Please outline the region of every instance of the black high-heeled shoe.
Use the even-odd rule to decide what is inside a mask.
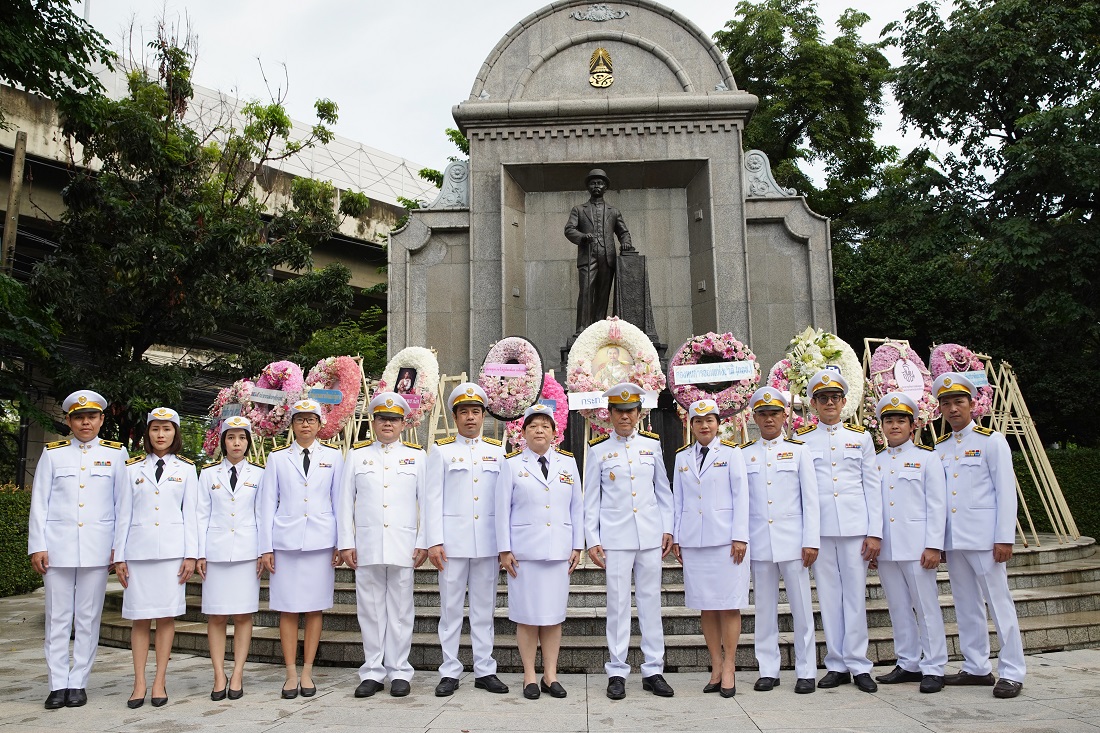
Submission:
[[[143,706],[145,701],[145,696],[143,693],[143,696],[139,698],[134,698],[128,699],[126,704],[129,709],[137,709]]]
[[[297,684],[295,687],[289,689],[285,688],[281,688],[281,695],[282,699],[294,699],[298,697],[299,691]]]
[[[212,690],[210,694],[210,699],[213,701],[221,701],[226,699],[227,695],[227,685],[220,690]]]
[[[237,700],[243,697],[243,681],[241,687],[235,690],[231,688],[227,688],[227,695],[229,700]]]
[[[165,688],[165,697],[150,697],[150,702],[153,707],[160,707],[164,706],[168,703],[169,699],[167,695],[167,691]]]

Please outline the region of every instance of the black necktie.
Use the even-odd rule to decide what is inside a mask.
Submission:
[[[230,483],[231,489],[235,489],[237,482],[237,471],[235,466],[231,467]]]
[[[542,474],[544,478],[548,478],[548,460],[546,456],[540,456],[539,461],[541,468]]]
[[[163,459],[158,459],[157,464],[156,462],[157,467],[155,473],[155,478],[157,482],[159,482],[163,474],[165,462]]]
[[[703,446],[700,450],[700,456],[699,465],[700,469],[702,468],[706,458],[706,456],[709,451],[709,447]]]
[[[310,467],[309,451],[308,449],[303,449],[303,472],[308,476],[309,465]]]

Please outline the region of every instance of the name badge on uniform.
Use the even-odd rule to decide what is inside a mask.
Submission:
[[[168,476],[168,481],[173,482],[183,482],[183,477],[171,476],[169,478]]]
[[[715,467],[724,467],[728,466],[728,462],[726,461],[715,461],[712,465]]]
[[[789,452],[780,452],[777,456],[777,460],[788,460],[793,459],[795,453],[787,451]]]
[[[494,462],[495,464],[496,460],[497,460],[495,456],[482,456],[481,460],[484,462]]]
[[[107,460],[108,461],[93,461],[93,465],[98,467],[103,466],[108,467],[112,466],[111,461]]]
[[[921,468],[921,464],[918,462],[903,462],[903,468],[912,468],[917,469]]]
[[[398,463],[400,465],[415,465],[416,461],[416,458],[406,458],[404,459],[400,459]]]
[[[972,450],[968,450],[963,453],[965,457],[981,457],[981,449],[974,449]]]
[[[244,484],[245,487],[254,488],[258,488],[258,484],[256,483],[252,483],[245,481]]]
[[[570,472],[566,471],[559,472],[559,481],[564,484],[572,485],[574,484],[574,480]]]
[[[653,456],[654,452],[650,450],[639,450],[639,455],[642,456]]]
[[[330,463],[320,462],[318,464],[320,468],[332,468],[334,464]]]
[[[862,445],[858,443],[845,443],[845,449],[861,449]]]

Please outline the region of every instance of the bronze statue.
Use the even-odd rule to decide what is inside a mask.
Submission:
[[[577,308],[576,334],[578,334],[591,324],[606,318],[611,291],[615,281],[617,260],[614,237],[618,237],[622,253],[634,252],[629,231],[619,211],[608,204],[602,197],[611,183],[602,169],[592,169],[586,178],[586,185],[591,199],[582,205],[573,207],[564,230],[566,238],[578,246],[577,266],[581,277]]]

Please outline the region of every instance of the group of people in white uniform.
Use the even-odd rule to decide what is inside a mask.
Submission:
[[[134,683],[129,708],[168,703],[166,677],[176,617],[185,612],[185,583],[199,575],[214,676],[211,700],[239,699],[263,573],[269,576],[269,608],[280,613],[280,635],[286,670],[282,698],[316,695],[313,668],[322,633],[322,613],[333,605],[336,566],[353,569],[364,657],[355,697],[410,694],[414,569],[429,561],[439,571],[441,664],[435,695],[454,695],[463,669],[458,650],[467,601],[475,688],[502,695],[510,690],[495,674],[494,619],[500,570],[506,571],[508,618],[515,623],[526,699],[567,696],[556,672],[572,574],[584,555],[606,572],[607,697],[617,700],[627,695],[632,583],[641,634],[641,690],[669,698],[675,692],[663,676],[662,569],[670,555],[683,565],[686,606],[699,610],[712,667],[704,692],[735,696],[735,656],[751,579],[755,594],[755,650],[760,672],[753,689],[767,692],[779,685],[779,577],[783,577],[793,622],[797,694],[852,683],[867,693],[878,689],[867,654],[866,577],[869,566],[880,574],[893,626],[897,665],[877,683],[915,682],[929,694],[947,685],[991,685],[995,697],[1015,697],[1022,687],[1026,664],[1005,568],[1014,538],[1017,499],[1006,438],[971,421],[975,387],[961,373],[942,374],[932,387],[951,430],[932,448],[913,444],[917,405],[900,391],[885,395],[875,408],[888,444],[877,453],[865,428],[840,422],[849,385],[836,370],[822,370],[810,382],[805,395],[820,421],[788,437],[784,432],[790,398],[771,386],[756,390],[748,405],[761,437],[740,445],[719,438],[719,409],[712,400],[699,400],[687,410],[691,441],[677,452],[670,483],[658,435],[640,429],[643,389],[626,382],[606,391],[613,432],[590,440],[582,476],[573,455],[560,448],[553,408],[535,403],[522,416],[523,449],[510,453],[482,432],[488,399],[478,384],[462,383],[447,398],[458,435],[436,441],[430,452],[400,439],[411,408],[399,394],[382,391],[369,402],[373,438],[355,443],[347,453],[316,439],[323,420],[320,404],[306,398],[291,406],[292,443],[269,454],[265,468],[248,460],[253,431],[246,417],[230,417],[221,423],[221,460],[196,471],[180,454],[179,414],[163,406],[148,413],[143,454],[130,459],[121,444],[98,438],[107,400],[90,390],[75,392],[62,403],[73,437],[47,445],[34,478],[29,537],[31,564],[46,580],[47,709],[85,705],[110,566],[125,589],[122,616],[132,620]],[[946,552],[964,661],[961,673],[944,675],[947,649],[936,574]],[[815,575],[827,650],[824,676],[818,681],[809,570]],[[987,604],[1001,639],[999,681],[993,678],[985,616]],[[156,662],[152,687],[147,684],[146,666],[154,618]],[[225,671],[228,620],[233,619],[233,667]],[[302,666],[298,666],[299,626],[304,627]]]

